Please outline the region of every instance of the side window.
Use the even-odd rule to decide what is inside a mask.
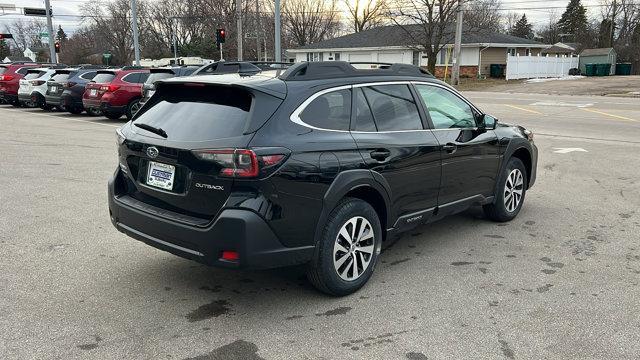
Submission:
[[[89,72],[82,74],[80,77],[87,80],[91,80],[96,76],[97,72]]]
[[[139,74],[139,78],[137,82],[138,83],[144,83],[146,81],[150,74],[148,73],[141,73]]]
[[[125,75],[122,79],[123,81],[131,83],[138,83],[140,78],[140,74],[138,73],[132,73]]]
[[[418,130],[424,129],[423,127],[415,101],[409,89],[408,85],[382,85],[378,86],[363,87],[363,92],[366,100],[370,107],[378,131]]]
[[[351,94],[350,90],[339,90],[324,94],[319,96],[309,103],[299,116],[302,121],[307,124],[318,128],[336,130],[349,130],[351,107]]]
[[[363,92],[361,88],[355,88],[354,91],[356,109],[354,129],[356,131],[376,132],[377,128],[369,105]]]
[[[426,85],[416,85],[418,92],[424,101],[435,129],[462,128],[476,127],[474,112],[468,104],[460,98],[451,92],[445,89],[439,87]]]

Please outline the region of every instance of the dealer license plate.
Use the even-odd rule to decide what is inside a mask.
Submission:
[[[156,162],[150,161],[148,165],[147,181],[145,182],[149,185],[163,189],[168,190],[172,190],[173,188],[175,176],[175,166]]]

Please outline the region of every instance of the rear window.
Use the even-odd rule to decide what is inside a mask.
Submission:
[[[166,87],[154,96],[149,108],[135,119],[134,123],[142,123],[163,129],[167,134],[167,139],[174,141],[204,141],[238,136],[242,135],[247,126],[248,116],[252,102],[252,96],[245,90],[216,86],[201,86],[176,86]],[[142,133],[147,131],[136,128],[137,132]]]
[[[98,73],[92,80],[97,83],[108,83],[112,81],[115,78],[115,74],[113,73]]]
[[[96,76],[97,72],[93,71],[94,72],[87,72],[79,76],[82,78],[87,80],[91,80]]]
[[[3,74],[7,69],[6,67],[0,67],[0,74]]]
[[[150,73],[145,83],[149,84],[153,84],[157,81],[168,78],[171,78],[175,76],[173,73],[165,72],[161,72],[159,73]]]
[[[73,76],[69,73],[56,73],[51,79],[51,80],[56,81],[65,81],[69,79],[69,78]]]
[[[43,74],[44,76],[45,72],[31,72],[26,75],[25,75],[24,79],[27,80],[35,79],[40,78]]]

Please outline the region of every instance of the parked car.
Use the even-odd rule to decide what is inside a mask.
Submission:
[[[157,68],[153,68],[149,69],[150,73],[142,87],[142,98],[140,101],[140,106],[144,105],[145,102],[152,96],[155,91],[155,85],[158,81],[169,78],[176,77],[189,76],[201,66],[194,66],[188,65],[186,66],[175,67]]]
[[[106,117],[112,119],[117,119],[124,115],[130,120],[140,106],[139,102],[142,96],[142,85],[149,75],[149,70],[138,67],[125,67],[121,69],[111,69],[99,70],[94,78],[86,85],[83,97],[83,106],[88,110],[95,111],[97,108]]]
[[[200,75],[225,74],[236,73],[249,75],[256,74],[262,71],[261,68],[249,62],[232,62],[221,61],[201,66],[199,69],[192,73],[193,76]]]
[[[45,99],[45,95],[47,91],[47,83],[55,73],[57,69],[53,67],[43,67],[41,68],[34,68],[28,69],[24,78],[19,81],[18,96],[19,102],[28,107],[39,107],[46,110],[50,110],[54,107],[51,105],[47,105]]]
[[[18,99],[18,94],[19,82],[27,72],[28,69],[35,68],[41,65],[36,63],[18,62],[13,63],[0,64],[0,99],[6,103],[16,106],[20,106]]]
[[[514,220],[523,205],[526,193],[536,180],[537,152],[532,133],[522,127],[500,123],[495,118],[481,111],[454,89],[413,65],[395,64],[376,70],[359,70],[342,61],[298,63],[281,74],[277,70],[244,77],[238,74],[167,79],[159,84],[154,95],[134,119],[117,130],[119,164],[108,185],[109,217],[119,231],[157,248],[209,265],[231,268],[269,268],[307,263],[308,278],[318,289],[334,296],[354,293],[371,278],[383,244],[389,244],[400,233],[477,205],[482,206],[487,218],[499,222]]]
[[[48,105],[54,106],[74,114],[78,114],[85,110],[82,104],[82,96],[87,82],[91,81],[96,74],[98,69],[104,68],[103,66],[87,65],[83,65],[78,68],[58,69],[52,78],[47,84],[48,88],[45,96],[45,100]],[[93,112],[92,115],[99,115],[99,112]]]

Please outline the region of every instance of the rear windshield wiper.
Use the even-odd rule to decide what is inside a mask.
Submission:
[[[141,123],[135,123],[132,125],[134,125],[140,128],[151,132],[161,136],[165,138],[167,138],[167,133],[161,128],[157,128],[153,126],[147,124]]]

